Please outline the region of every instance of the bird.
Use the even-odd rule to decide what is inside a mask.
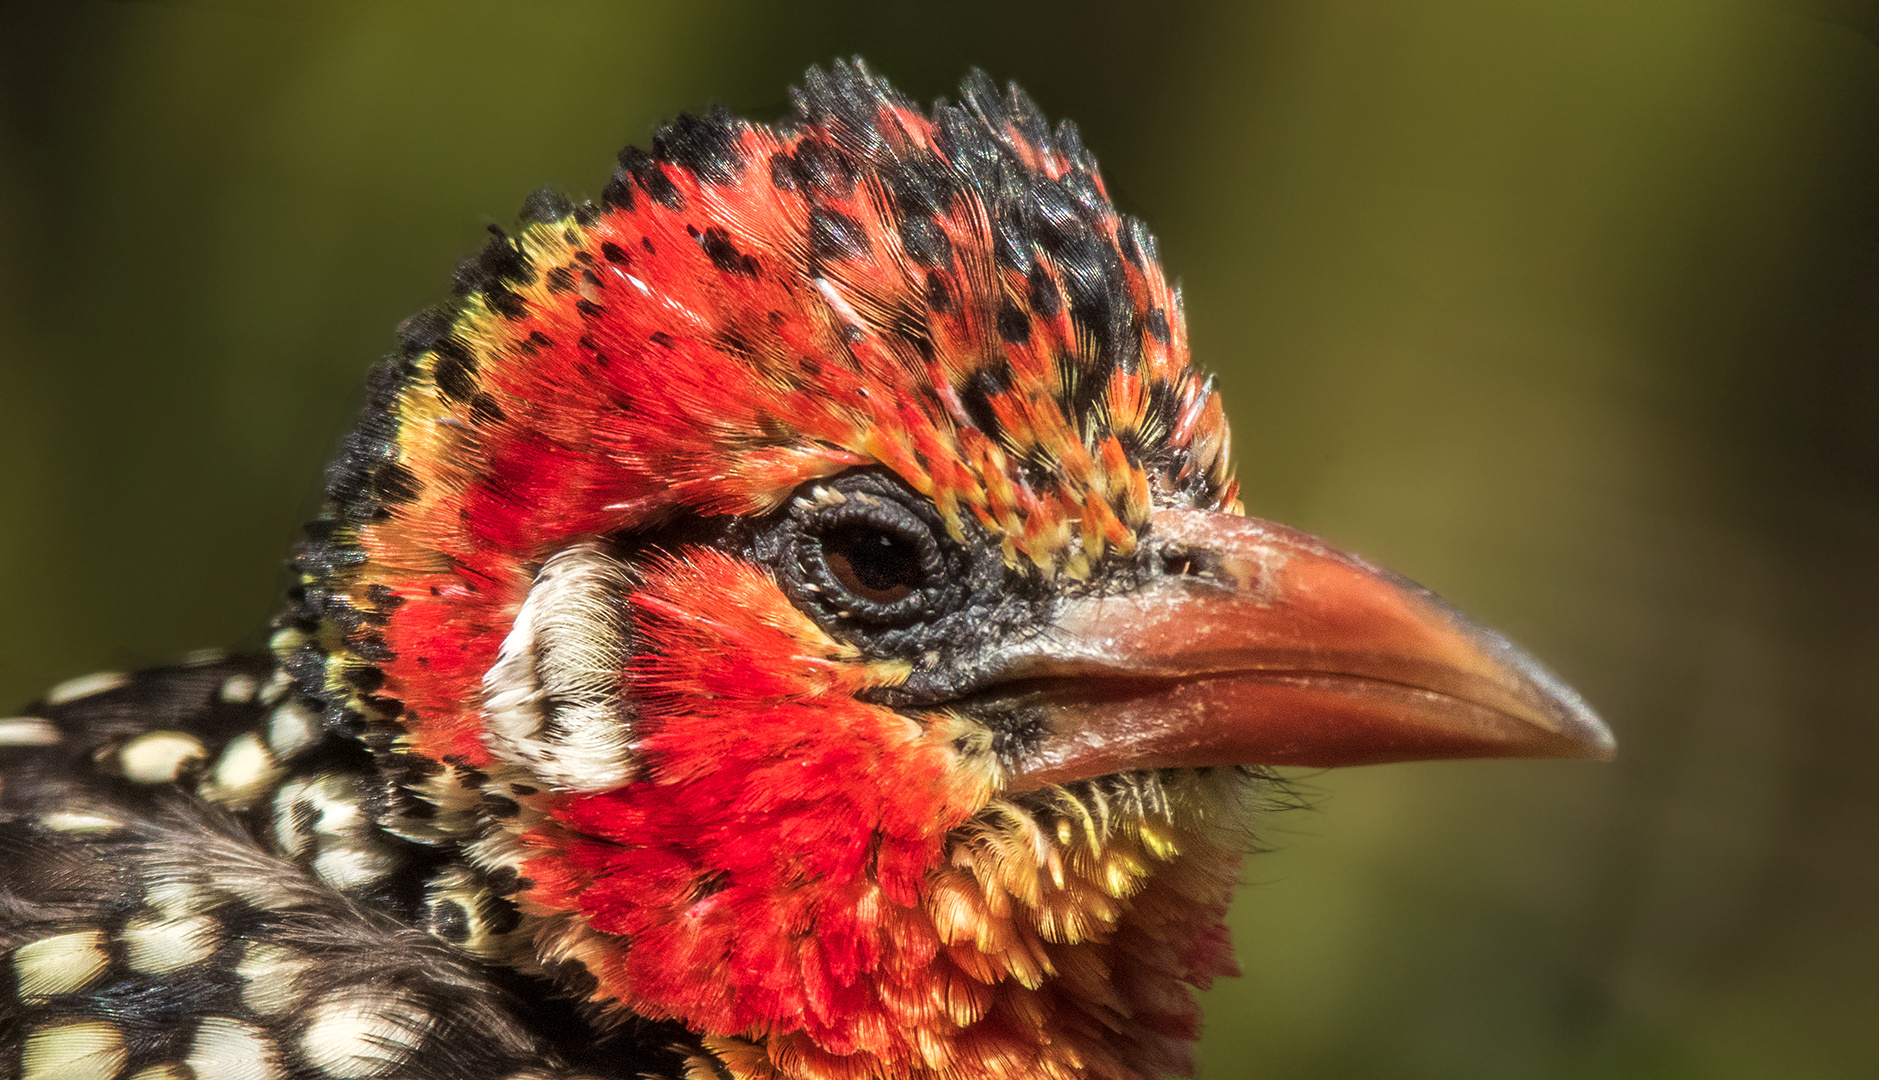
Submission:
[[[1224,919],[1248,844],[1247,820],[1281,768],[1478,757],[1610,758],[1613,735],[1581,698],[1526,654],[1413,583],[1304,533],[1244,514],[1218,385],[1191,356],[1182,302],[1143,223],[1118,212],[1077,129],[975,70],[953,100],[919,107],[857,59],[811,70],[774,126],[712,108],[627,149],[596,202],[540,190],[455,273],[452,298],[409,319],[370,376],[362,415],[325,474],[323,509],[291,556],[294,582],[262,655],[201,654],[161,668],[72,679],[0,723],[0,1074],[20,1080],[430,1080],[996,1080],[1122,1080],[1191,1073],[1197,989],[1235,972]]]

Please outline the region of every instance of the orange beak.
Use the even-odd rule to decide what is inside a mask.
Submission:
[[[1007,788],[1019,791],[1132,769],[1240,764],[1335,766],[1431,759],[1494,757],[1612,758],[1614,736],[1578,695],[1504,638],[1467,620],[1431,592],[1305,534],[1268,522],[1212,512],[1171,510],[1157,513],[1146,539],[1159,558],[1157,577],[1132,592],[1072,599],[1050,632],[998,659],[997,699],[1040,720],[1043,731],[1011,763]]]

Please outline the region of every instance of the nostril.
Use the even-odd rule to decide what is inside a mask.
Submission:
[[[1200,559],[1186,553],[1167,553],[1162,556],[1162,570],[1165,575],[1182,577],[1201,576],[1203,572]]]

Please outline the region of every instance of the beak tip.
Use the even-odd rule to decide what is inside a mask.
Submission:
[[[1531,747],[1531,756],[1539,757],[1607,762],[1613,760],[1617,753],[1617,742],[1610,728],[1587,709],[1561,718],[1549,735],[1543,736]]]
[[[1617,755],[1617,741],[1612,731],[1599,717],[1588,709],[1584,711],[1577,717],[1577,729],[1574,733],[1581,748],[1583,758],[1600,761],[1612,761]]]
[[[1592,708],[1575,692],[1554,680],[1549,695],[1553,714],[1551,748],[1545,756],[1586,760],[1612,761],[1617,753],[1617,741],[1612,730]]]
[[[1546,756],[1603,761],[1614,760],[1618,744],[1611,729],[1581,695],[1544,665],[1500,635],[1480,627],[1470,627],[1471,634],[1484,653],[1494,656],[1500,661],[1509,681],[1522,688],[1520,692],[1541,715],[1550,715],[1552,729],[1558,740],[1555,744],[1556,751]]]

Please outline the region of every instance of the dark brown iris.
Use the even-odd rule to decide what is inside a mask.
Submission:
[[[895,603],[911,595],[924,578],[918,546],[908,538],[863,525],[836,528],[822,537],[824,558],[831,574],[840,585],[862,599],[881,604]]]

